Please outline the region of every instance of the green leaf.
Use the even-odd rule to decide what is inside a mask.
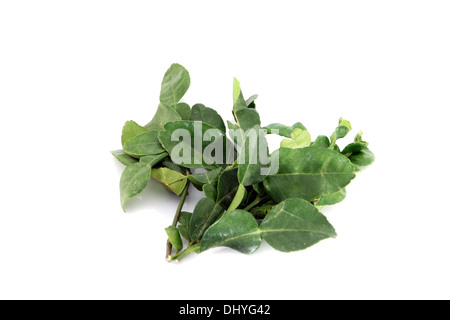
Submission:
[[[298,149],[287,149],[283,148],[278,151],[279,163],[279,169],[276,174],[268,176],[264,179],[264,187],[271,198],[278,202],[282,201],[289,198],[302,198],[309,201],[312,201],[325,195],[336,192],[348,185],[355,176],[355,166],[344,156],[332,150],[313,147]]]
[[[136,196],[142,192],[146,187],[151,176],[152,169],[150,165],[143,164],[138,162],[130,165],[126,167],[122,174],[120,182],[120,186],[121,204],[123,209],[126,202],[130,199]]]
[[[192,242],[196,241],[201,238],[203,234],[220,216],[224,211],[221,205],[208,198],[204,198],[199,201],[195,207],[190,224],[189,232],[190,238]]]
[[[355,137],[354,140],[355,143],[364,143],[368,145],[368,143],[362,140],[362,138],[363,132],[361,131],[359,131]]]
[[[158,137],[158,131],[148,131],[135,137],[127,141],[124,146],[124,152],[132,156],[138,157],[142,156],[151,155],[156,155],[165,152],[165,151],[159,142]]]
[[[235,169],[231,169],[223,171],[219,177],[218,181],[217,190],[217,201],[226,211],[231,204],[234,198],[236,193],[239,186],[238,176],[237,178],[238,168],[233,168]]]
[[[243,96],[239,81],[235,78],[234,77],[233,84],[233,111],[235,115],[237,111],[244,109],[247,109],[247,104]]]
[[[306,130],[295,128],[291,134],[291,139],[293,140],[287,139],[282,140],[281,145],[282,148],[292,148],[290,149],[302,148],[307,147],[311,145],[311,137],[310,133]]]
[[[256,109],[254,108],[256,108],[255,101],[257,99],[258,95],[256,94],[254,95],[253,95],[249,98],[246,100],[246,104],[248,108]]]
[[[344,200],[346,196],[346,189],[344,188],[334,193],[329,194],[322,197],[320,199],[315,205],[318,206],[333,205],[338,203]]]
[[[188,104],[184,103],[178,103],[175,108],[178,114],[180,115],[182,121],[183,120],[190,120],[191,114],[191,109]]]
[[[241,129],[245,131],[249,130],[255,126],[260,126],[261,124],[260,118],[258,112],[254,109],[249,109],[245,108],[247,109],[242,109],[236,112],[235,113],[237,122]]]
[[[266,216],[260,227],[262,238],[271,246],[277,250],[284,252],[288,252],[306,249],[311,246],[324,239],[332,237],[336,237],[336,233],[333,227],[321,213],[310,203],[302,199],[288,199],[273,208]]]
[[[210,200],[216,201],[217,197],[217,181],[213,181],[212,183],[203,185],[202,190],[207,198],[212,199]]]
[[[179,196],[183,191],[187,183],[187,179],[186,175],[165,167],[160,167],[162,168],[157,168],[152,170],[151,175],[153,178],[160,182],[170,191]]]
[[[183,246],[179,231],[176,226],[170,226],[165,229],[165,230],[170,242],[172,245],[177,251],[177,252],[182,250]]]
[[[352,130],[352,128],[350,122],[347,120],[340,118],[338,127],[335,130],[330,138],[331,141],[330,148],[332,148],[335,146],[337,139],[340,139],[345,137],[348,133],[348,132]]]
[[[305,126],[302,123],[298,122],[291,126],[287,126],[279,123],[274,123],[267,126],[262,129],[266,129],[268,134],[273,134],[277,133],[278,135],[283,136],[291,139],[291,135],[294,130],[297,129],[307,130]]]
[[[356,143],[351,143],[344,148],[341,153],[344,155],[349,155],[352,153],[357,153],[362,151],[362,150],[367,148],[367,143],[364,143],[358,142]]]
[[[121,138],[122,146],[128,141],[133,138],[143,133],[147,132],[147,129],[137,124],[136,122],[132,121],[127,121],[124,126],[122,130],[122,134]]]
[[[121,150],[114,150],[116,151],[111,151],[111,154],[120,162],[126,166],[128,166],[135,163],[139,161],[139,160],[130,156],[126,154]]]
[[[182,168],[182,167],[174,163],[170,160],[167,160],[162,162],[161,167],[166,167],[172,170],[180,173],[184,175],[186,174],[186,168]]]
[[[233,103],[237,103],[236,102],[238,98],[241,93],[241,89],[239,81],[238,82],[237,78],[233,78]]]
[[[360,151],[362,152],[353,153],[348,157],[351,162],[355,165],[360,166],[368,166],[372,164],[374,162],[375,158],[374,154],[367,148],[364,149]]]
[[[186,239],[189,243],[190,242],[189,229],[190,222],[192,217],[192,213],[186,212],[181,212],[179,217],[178,224],[179,222],[178,229],[182,237]]]
[[[182,66],[178,64],[172,64],[165,74],[161,85],[160,100],[161,103],[173,106],[177,104],[187,91],[190,85],[190,77],[188,71]]]
[[[235,196],[239,186],[239,183],[237,177],[237,168],[223,171],[219,176],[217,187],[217,197],[215,200],[210,198],[213,195],[209,195],[208,198],[201,199],[197,204],[194,210],[191,222],[190,235],[191,240],[195,241],[201,238],[203,234],[220,216],[231,204]]]
[[[238,158],[238,177],[239,183],[245,186],[253,185],[262,181],[264,177],[262,171],[263,165],[268,165],[270,160],[268,145],[264,134],[262,130],[260,130],[259,126],[255,126],[252,130],[248,132],[243,145],[240,150],[240,154]]]
[[[204,251],[211,248],[219,246],[225,246],[246,254],[254,253],[259,247],[261,243],[261,238],[258,228],[258,224],[254,217],[248,212],[241,210],[235,210],[226,214],[206,231],[202,239],[201,244],[200,251]]]
[[[222,131],[222,132],[226,132],[226,129],[223,120],[219,114],[213,109],[207,107],[202,104],[197,104],[192,107],[191,117],[190,120],[195,121],[201,121],[210,125]]]
[[[244,186],[241,184],[240,184],[234,197],[230,205],[227,210],[227,212],[232,211],[238,208],[242,202],[247,193],[245,186]]]
[[[149,165],[153,167],[158,164],[168,156],[168,153],[165,152],[158,155],[154,155],[142,156],[139,161],[144,164]]]
[[[214,181],[217,181],[219,173],[221,172],[221,168],[214,170],[196,174],[192,174],[188,176],[188,178],[193,185],[199,190],[203,190],[202,189],[205,184],[210,184]]]
[[[173,162],[188,168],[199,168],[216,169],[220,167],[224,167],[234,162],[235,158],[234,146],[226,137],[223,132],[206,123],[189,121],[177,121],[165,124],[164,131],[159,132],[159,140],[163,146],[169,153]]]
[[[328,137],[323,135],[321,135],[316,138],[316,139],[312,144],[311,146],[321,148],[329,148],[330,146],[330,141]]]
[[[156,113],[153,118],[145,127],[147,130],[156,131],[163,130],[166,123],[179,120],[182,120],[182,118],[175,108],[176,107],[166,105],[161,103],[160,103],[157,109]]]

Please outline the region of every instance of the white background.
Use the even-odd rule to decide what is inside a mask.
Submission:
[[[354,299],[449,299],[450,238],[448,125],[450,101],[450,2],[446,1],[115,1],[1,1],[0,6],[0,124],[1,141],[0,176],[0,298],[5,299]],[[183,100],[191,104],[201,102],[220,111],[224,119],[231,119],[232,77],[237,76],[247,97],[258,92],[257,106],[263,123],[302,121],[314,136],[331,133],[341,116],[352,121],[354,134],[361,129],[377,157],[375,164],[362,172],[348,188],[348,198],[339,205],[323,210],[340,235],[334,240],[326,240],[305,251],[287,254],[278,252],[265,245],[255,254],[246,256],[225,248],[214,249],[176,264],[165,263],[165,227],[170,225],[178,200],[153,182],[140,197],[129,202],[126,215],[121,211],[118,186],[122,167],[108,152],[120,148],[121,127],[127,119],[146,125],[157,108],[161,78],[172,62],[182,63],[191,73],[191,88]],[[185,208],[191,211],[200,195],[193,193]]]

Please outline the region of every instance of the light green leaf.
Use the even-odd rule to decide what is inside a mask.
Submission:
[[[289,198],[302,198],[309,201],[312,201],[325,195],[336,192],[348,185],[355,176],[355,166],[344,156],[332,150],[313,147],[298,149],[287,149],[283,148],[278,151],[279,163],[279,168],[276,174],[267,176],[263,181],[265,189],[271,198],[278,202],[282,201]]]
[[[158,137],[158,131],[148,131],[135,137],[127,141],[124,146],[124,152],[129,155],[137,157],[149,155],[157,155],[165,152],[165,151],[159,142]]]
[[[164,167],[160,167],[162,168],[157,168],[152,170],[151,175],[153,178],[160,182],[170,191],[179,196],[183,191],[187,182],[187,176],[171,169]]]
[[[241,92],[240,84],[237,78],[233,78],[233,104],[236,103],[237,100]]]
[[[266,129],[268,134],[272,134],[276,133],[281,136],[288,137],[286,138],[291,138],[291,136],[292,132],[296,129],[300,129],[307,130],[305,126],[302,123],[298,122],[291,126],[287,126],[279,123],[274,123],[267,126],[262,129]]]
[[[223,132],[206,123],[189,121],[177,121],[165,124],[164,131],[159,132],[159,140],[164,147],[169,153],[173,162],[188,168],[199,168],[216,169],[220,167],[225,167],[229,164],[232,164],[236,158],[236,154],[233,144],[226,137]]]
[[[177,252],[182,250],[183,246],[179,231],[176,226],[170,226],[165,229],[165,230],[170,242],[172,245],[177,251]]]
[[[334,193],[329,194],[322,197],[320,199],[316,204],[316,208],[318,206],[333,205],[338,203],[344,200],[346,196],[346,189],[344,188]]]
[[[214,109],[210,108],[207,107],[202,104],[197,104],[192,107],[191,117],[190,120],[195,121],[201,121],[210,125],[222,131],[222,132],[226,132],[226,129],[223,120],[219,114]]]
[[[167,105],[174,106],[177,104],[187,91],[190,85],[190,77],[188,71],[182,66],[178,64],[172,64],[165,74],[161,85],[160,102]]]
[[[139,161],[139,160],[126,154],[121,150],[114,150],[116,151],[111,151],[111,154],[120,162],[126,166],[128,166],[135,163]]]
[[[200,251],[204,251],[211,248],[219,246],[226,246],[243,253],[249,254],[255,252],[259,247],[261,243],[261,239],[258,227],[258,223],[252,215],[246,211],[240,210],[235,210],[226,214],[208,229],[202,238]]]
[[[340,118],[338,127],[337,127],[333,133],[330,138],[331,142],[329,148],[333,149],[335,145],[337,140],[345,137],[352,128],[350,122],[347,120]]]
[[[234,197],[230,205],[227,210],[227,212],[232,211],[238,208],[242,202],[247,193],[245,186],[244,186],[241,184],[240,184]]]
[[[176,107],[166,105],[161,103],[160,103],[156,112],[156,113],[153,118],[145,127],[147,130],[156,131],[163,130],[165,124],[169,122],[180,120],[182,120],[182,118],[175,108]]]
[[[301,199],[288,199],[273,208],[264,219],[260,227],[262,237],[268,244],[277,250],[284,252],[288,252],[306,249],[311,246],[324,239],[332,237],[336,237],[336,233],[333,227],[321,213],[311,204],[305,200]]]
[[[136,122],[132,121],[127,121],[124,126],[122,130],[122,134],[121,138],[122,146],[128,141],[133,138],[143,133],[147,132],[147,129],[137,124]]]
[[[146,187],[151,176],[152,169],[150,165],[143,164],[138,162],[130,165],[126,167],[122,174],[120,182],[120,191],[122,208],[124,209],[124,206],[127,201],[141,193]]]
[[[307,147],[311,145],[311,137],[310,133],[306,130],[295,128],[291,134],[291,139],[286,139],[282,140],[281,145],[282,148],[292,148],[290,149],[302,148]]]

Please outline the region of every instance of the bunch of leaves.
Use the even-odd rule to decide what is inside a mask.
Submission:
[[[123,210],[128,201],[142,192],[152,178],[181,198],[172,224],[165,229],[168,237],[166,259],[179,261],[192,252],[199,253],[217,246],[225,246],[247,254],[255,252],[263,240],[275,249],[284,252],[303,250],[325,239],[336,237],[335,229],[320,211],[322,207],[342,202],[346,195],[345,187],[354,179],[360,167],[370,165],[374,160],[374,155],[368,148],[368,143],[362,140],[362,132],[358,133],[352,142],[340,150],[337,141],[343,138],[353,129],[349,121],[340,118],[338,125],[330,136],[320,135],[314,141],[305,126],[300,121],[290,126],[276,123],[262,127],[260,117],[256,109],[257,94],[245,99],[238,81],[234,78],[232,115],[235,120],[226,122],[228,129],[233,129],[233,137],[226,137],[227,129],[222,118],[215,110],[202,104],[189,105],[180,101],[190,86],[189,72],[179,64],[173,64],[166,72],[162,81],[159,104],[153,119],[147,124],[142,126],[133,121],[127,121],[122,130],[122,149],[111,152],[125,167],[120,180],[120,197]],[[180,161],[175,157],[178,141],[173,141],[173,133],[179,128],[194,134],[196,124],[204,133],[212,130],[215,138],[213,142],[204,141],[199,145],[193,142],[183,146],[191,151],[190,161]],[[192,213],[183,211],[183,205],[191,185],[204,193],[204,197],[196,205]],[[277,134],[285,138],[281,143],[280,148],[269,155],[266,138],[266,134]],[[207,157],[205,151],[215,141],[220,141],[224,147],[223,158]],[[256,138],[257,143],[250,143],[249,129],[263,131]],[[258,150],[263,150],[271,161],[265,161]],[[272,165],[277,160],[278,170],[273,170]]]

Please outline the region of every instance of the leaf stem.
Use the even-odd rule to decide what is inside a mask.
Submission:
[[[246,207],[242,210],[247,211],[248,211],[260,203],[260,202],[265,201],[268,197],[266,196],[261,198],[259,197],[258,197],[251,203]]]
[[[187,196],[189,187],[190,186],[190,182],[188,179],[187,182],[183,190],[180,201],[177,208],[172,224],[175,228],[178,222],[181,211]],[[166,260],[168,260],[172,253],[172,245],[169,240],[167,240],[166,247]],[[187,174],[191,174],[190,173],[187,169]]]
[[[183,251],[174,255],[170,255],[166,258],[168,262],[173,261],[179,262],[184,258],[191,253],[195,252],[198,253],[200,249],[200,244],[197,244],[190,246]]]

